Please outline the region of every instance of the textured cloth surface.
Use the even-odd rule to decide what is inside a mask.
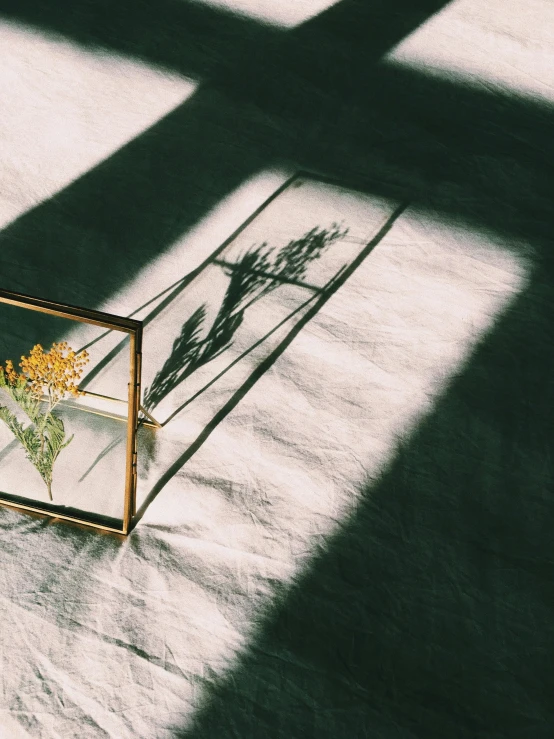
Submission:
[[[1,287],[145,319],[143,380],[152,413],[166,425],[156,433],[142,428],[139,439],[138,524],[126,540],[0,507],[0,738],[171,739],[266,739],[551,737],[554,731],[552,483],[554,311],[551,213],[553,10],[549,2],[381,2],[295,3],[237,2],[135,4],[0,1],[0,224]],[[127,354],[113,337],[85,326],[68,328],[4,312],[0,333],[1,356],[44,333],[44,343],[66,337],[76,348],[98,339],[88,390],[122,396],[126,388]],[[347,230],[298,274],[248,305],[248,291],[230,296],[231,267],[265,242],[274,261],[291,241],[334,225]],[[93,420],[63,458],[80,467],[90,510],[120,516],[122,438]],[[0,490],[24,494],[23,460],[4,427],[0,433]],[[279,193],[213,261],[217,248],[298,170],[329,176],[332,182],[307,174]],[[215,325],[224,317],[207,362],[198,361]],[[352,269],[343,285],[320,292],[342,268]],[[77,481],[64,492],[68,506],[77,500]]]

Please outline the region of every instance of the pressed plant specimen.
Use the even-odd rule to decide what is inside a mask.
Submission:
[[[52,343],[51,351],[45,352],[40,344],[35,345],[28,356],[22,356],[20,364],[21,372],[15,371],[12,360],[7,360],[4,367],[0,366],[0,387],[19,407],[25,414],[31,423],[25,427],[8,407],[0,405],[0,417],[24,448],[28,459],[35,467],[41,476],[47,488],[49,499],[53,500],[52,490],[53,470],[54,464],[60,453],[73,440],[73,435],[66,440],[64,424],[61,418],[53,412],[57,404],[68,395],[76,396],[80,394],[77,383],[89,358],[86,351],[77,353],[68,346],[67,342]]]

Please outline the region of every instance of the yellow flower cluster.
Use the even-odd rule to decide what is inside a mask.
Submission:
[[[53,343],[49,352],[45,352],[40,344],[35,345],[28,356],[22,356],[20,365],[25,377],[30,382],[30,392],[39,399],[44,394],[48,395],[52,404],[56,403],[69,393],[75,396],[80,394],[77,383],[81,376],[84,366],[89,360],[88,352],[84,351],[77,354],[68,345],[66,341],[58,343]],[[13,376],[17,377],[14,370],[12,365]]]

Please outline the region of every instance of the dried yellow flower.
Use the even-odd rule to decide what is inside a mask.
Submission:
[[[81,377],[84,367],[89,360],[89,355],[85,350],[77,354],[68,346],[67,342],[53,343],[49,352],[45,352],[42,346],[38,344],[33,347],[28,356],[22,356],[20,364],[23,374],[29,382],[29,390],[37,399],[47,394],[52,408],[68,393],[76,396],[80,394],[76,381]],[[18,377],[9,359],[6,365],[6,375],[11,383],[11,376]]]

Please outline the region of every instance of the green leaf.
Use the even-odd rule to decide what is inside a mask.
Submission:
[[[52,413],[44,414],[40,413],[40,402],[33,398],[25,388],[25,382],[20,382],[15,385],[2,384],[0,379],[0,386],[26,413],[33,423],[26,428],[6,406],[0,406],[0,420],[4,421],[17,440],[21,443],[25,450],[27,459],[33,464],[46,484],[50,488],[52,481],[54,463],[62,449],[68,446],[73,438],[73,434],[69,439],[65,439],[65,429],[62,419]]]
[[[69,444],[73,437],[66,441],[65,438],[65,429],[62,419],[50,412],[45,426],[46,446],[52,458],[52,465],[59,453],[59,452]]]

